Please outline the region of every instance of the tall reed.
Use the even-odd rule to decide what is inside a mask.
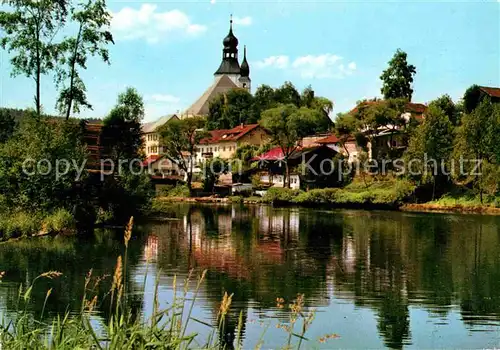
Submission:
[[[197,319],[192,314],[201,287],[206,275],[206,269],[198,277],[193,291],[189,289],[194,273],[192,269],[179,290],[177,275],[173,279],[173,298],[165,309],[160,309],[159,290],[160,270],[156,275],[153,298],[153,309],[150,317],[133,317],[132,309],[127,300],[126,279],[128,246],[132,236],[133,218],[131,218],[124,233],[124,254],[117,257],[110,290],[103,296],[98,296],[96,291],[101,282],[109,276],[94,276],[91,269],[85,277],[83,295],[79,312],[77,315],[67,312],[63,315],[55,315],[48,324],[43,318],[47,302],[53,291],[53,287],[47,291],[41,313],[38,318],[27,310],[34,285],[39,279],[57,279],[63,274],[58,271],[50,271],[40,274],[26,287],[20,286],[16,311],[14,315],[4,316],[0,325],[0,347],[8,349],[151,349],[155,348],[178,349],[199,348],[214,349],[223,347],[216,334],[223,332],[226,318],[231,307],[233,295],[226,292],[223,297],[215,326]],[[290,307],[291,311],[290,325],[281,327],[289,333],[286,348],[292,348],[292,339],[298,338],[299,342],[296,346],[300,348],[306,332],[313,319],[313,313],[304,315],[302,309],[304,302],[303,295],[299,295]],[[109,317],[99,325],[94,317],[96,308],[103,304],[105,297],[110,299]],[[197,334],[187,332],[191,321],[206,325],[208,335],[202,343],[198,342]],[[236,348],[242,348],[243,313],[241,312],[238,319]],[[150,257],[146,256],[146,270],[141,291],[145,292]],[[303,319],[303,325],[299,333],[294,333],[294,327],[299,318]],[[258,343],[260,348],[266,330],[264,330]],[[0,271],[0,283],[5,273]]]

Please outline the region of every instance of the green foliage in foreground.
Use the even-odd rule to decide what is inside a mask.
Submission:
[[[31,236],[40,233],[59,233],[67,230],[71,230],[75,228],[75,220],[71,213],[64,209],[60,208],[51,213],[40,213],[42,212],[29,213],[22,211],[7,213],[0,213],[0,240],[4,240],[22,236]]]
[[[161,189],[158,194],[161,197],[180,197],[184,198],[190,196],[189,188],[185,185],[180,185],[174,186],[170,185],[166,185],[161,187]]]
[[[43,309],[40,315],[29,314],[24,306],[31,301],[31,295],[34,285],[43,279],[58,279],[63,273],[56,271],[48,271],[37,276],[29,286],[20,285],[17,303],[18,307],[17,312],[12,315],[4,315],[0,327],[0,344],[7,349],[181,349],[195,348],[199,349],[242,348],[243,312],[240,313],[236,335],[236,344],[226,344],[220,335],[225,331],[227,315],[231,307],[233,294],[225,292],[214,324],[210,324],[192,317],[192,311],[197,299],[200,288],[204,280],[206,271],[199,276],[194,290],[189,288],[192,272],[182,284],[174,275],[173,284],[173,298],[164,309],[160,309],[159,292],[160,274],[157,275],[154,290],[152,315],[148,318],[133,315],[130,305],[126,280],[128,243],[132,235],[133,218],[131,218],[124,235],[124,255],[118,256],[109,292],[102,296],[96,292],[99,284],[105,276],[93,276],[92,269],[86,274],[80,312],[75,314],[56,315],[49,324],[43,321],[45,304],[53,290],[48,288]],[[306,338],[305,334],[314,319],[315,313],[304,310],[304,296],[300,294],[289,304],[290,314],[288,324],[279,324],[287,335],[285,347],[299,349]],[[92,321],[92,314],[99,305],[110,305],[110,317],[98,325]],[[196,333],[190,335],[187,331],[190,322],[196,322],[207,326],[208,336],[204,339],[199,339]],[[281,309],[285,307],[285,300],[277,297],[277,302]],[[149,257],[146,257],[146,277],[149,271]],[[257,346],[262,347],[263,333]],[[145,292],[146,284],[145,277],[142,287]],[[4,276],[5,272],[0,272],[0,280]]]
[[[434,201],[429,202],[429,204],[442,206],[445,207],[454,207],[458,206],[465,207],[487,207],[500,208],[500,196],[490,195],[484,196],[482,203],[480,196],[472,190],[455,191],[445,195],[438,199]]]
[[[322,204],[345,205],[379,205],[398,206],[411,196],[414,192],[416,188],[414,184],[405,180],[387,182],[373,183],[367,187],[354,183],[349,185],[344,188],[336,188],[314,189],[307,192],[298,190],[279,188],[270,188],[262,200],[269,203],[282,202],[300,204]]]

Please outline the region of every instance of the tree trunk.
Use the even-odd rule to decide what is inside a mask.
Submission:
[[[435,175],[434,177],[433,175],[433,186],[432,197],[432,201],[434,201],[435,197],[436,180],[436,179]]]
[[[80,26],[76,41],[72,59],[71,66],[70,84],[69,87],[69,94],[67,102],[66,119],[67,120],[69,119],[71,111],[71,109],[73,101],[73,94],[74,84],[76,65],[76,57],[78,52],[78,48],[82,30],[82,24],[80,24]]]
[[[284,187],[286,188],[290,188],[290,171],[288,163],[288,160],[286,160],[285,163],[285,170],[284,183]]]
[[[37,41],[36,46],[37,44],[36,55],[36,76],[35,80],[36,84],[36,94],[35,98],[36,110],[37,117],[41,117],[41,104],[40,97],[41,93],[40,89],[41,77],[41,61],[40,46],[39,31],[37,34]]]
[[[483,189],[482,176],[482,172],[481,168],[482,164],[482,159],[483,158],[479,157],[479,180],[480,198],[480,203],[483,204]]]
[[[187,175],[186,180],[189,192],[189,196],[191,197],[193,196],[192,185],[193,167],[193,161],[192,156],[190,156],[189,165],[188,163],[187,171]],[[193,150],[191,150],[191,155],[193,152]]]
[[[192,173],[188,171],[186,175],[186,184],[188,188],[189,192],[189,196],[192,197],[193,193],[192,188]]]

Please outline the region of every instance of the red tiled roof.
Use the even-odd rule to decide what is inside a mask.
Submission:
[[[253,130],[260,126],[258,124],[250,124],[246,125],[241,125],[231,129],[224,129],[214,130],[210,131],[211,136],[203,139],[199,142],[202,144],[207,144],[223,142],[236,141]]]
[[[408,102],[405,106],[408,112],[414,112],[412,113],[422,114],[426,111],[427,107],[426,105],[420,103],[416,103]],[[360,104],[362,105],[369,105],[378,104],[384,102],[384,100],[379,100],[375,101],[365,101]],[[358,111],[358,109],[359,105],[358,105],[350,111],[350,113],[354,113]]]
[[[275,160],[282,159],[284,156],[281,147],[277,146],[262,154],[253,158],[252,160]]]
[[[273,161],[280,160],[284,158],[282,148],[278,146],[273,148],[267,152],[256,157],[252,158],[252,161],[262,161],[260,160]],[[297,146],[294,150],[289,156],[292,159],[298,156],[303,152],[311,151],[322,147],[329,148],[325,146],[317,146],[305,147]]]
[[[339,140],[336,136],[332,134],[324,138],[317,141],[315,141],[319,144],[335,144],[339,142]]]
[[[144,166],[148,166],[148,165],[153,163],[160,159],[162,157],[159,155],[152,155],[143,161],[142,165]]]
[[[500,98],[500,88],[492,87],[486,87],[480,86],[480,89],[491,97]]]

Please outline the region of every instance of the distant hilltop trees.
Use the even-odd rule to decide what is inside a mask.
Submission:
[[[7,114],[13,117],[15,122],[19,123],[21,121],[28,116],[29,116],[29,110],[27,109],[20,109],[14,108],[0,107],[0,114]],[[103,120],[99,118],[79,118],[89,123],[102,123]],[[47,115],[47,117],[57,119],[65,119],[65,117],[61,116]]]

